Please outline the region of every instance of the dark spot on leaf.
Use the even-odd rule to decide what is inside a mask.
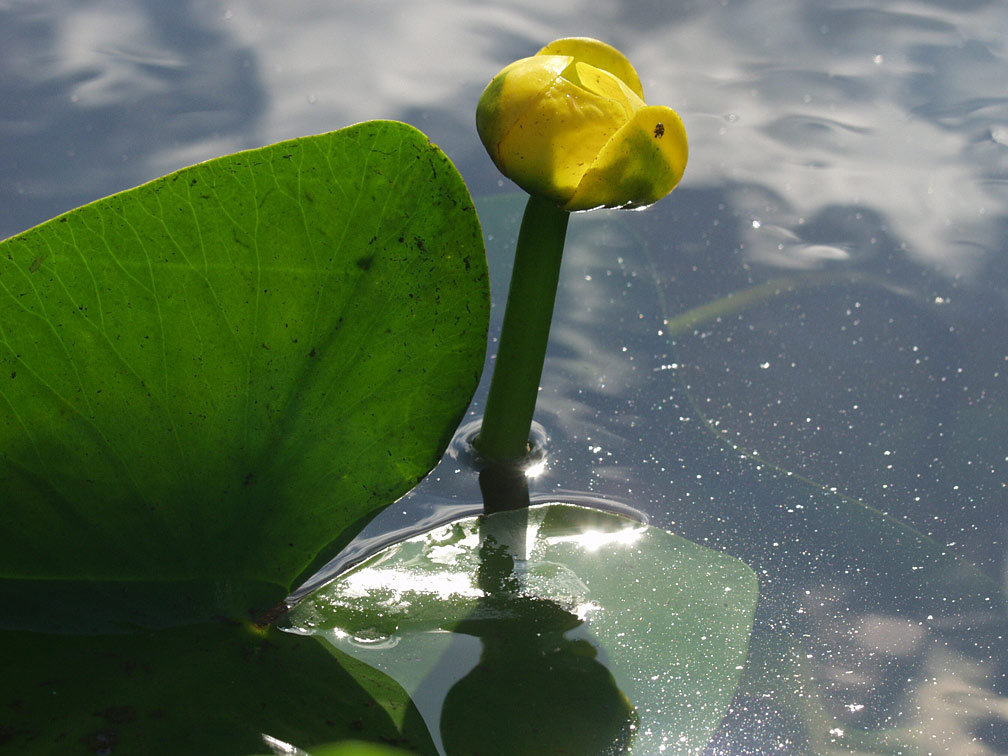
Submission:
[[[316,356],[316,352],[315,348],[312,348],[309,353],[309,357],[313,358]]]
[[[655,127],[654,132],[654,138],[660,138],[664,135],[665,131],[665,127],[664,127],[663,123],[659,122]]]
[[[243,486],[247,487],[251,485],[255,482],[255,473],[250,472],[243,478]]]
[[[12,372],[11,375],[11,379],[15,379],[16,377],[16,372]]]
[[[190,186],[195,186],[198,182],[199,181],[195,178],[193,178],[190,183]]]
[[[369,271],[374,261],[374,255],[368,256],[359,258],[355,261],[358,268],[363,271]]]
[[[424,240],[418,236],[414,236],[414,242],[418,250],[423,254],[427,254],[427,251]]]
[[[471,269],[471,265],[469,256],[467,256],[463,258],[463,259],[465,270],[468,271]]]

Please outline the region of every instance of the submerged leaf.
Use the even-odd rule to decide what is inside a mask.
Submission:
[[[493,744],[494,754],[507,755],[696,753],[708,742],[731,702],[746,656],[757,596],[757,577],[741,561],[624,517],[568,504],[553,504],[454,522],[386,549],[303,602],[290,616],[293,631],[322,636],[338,649],[390,675],[410,693],[443,754],[478,753],[479,744]]]
[[[97,636],[56,636],[37,633],[0,631],[5,664],[0,683],[0,705],[5,713],[0,733],[0,751],[22,754],[111,754],[240,756],[265,751],[262,734],[308,747],[345,738],[367,738],[395,742],[422,754],[434,752],[426,733],[404,693],[385,676],[318,643],[276,631],[260,632],[240,623],[218,622],[129,634]]]

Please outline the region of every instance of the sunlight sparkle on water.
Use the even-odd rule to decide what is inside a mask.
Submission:
[[[542,474],[546,468],[546,460],[542,459],[525,468],[524,473],[527,478],[534,478]]]
[[[608,532],[592,531],[570,535],[548,537],[544,540],[551,545],[562,543],[573,543],[580,546],[588,551],[593,551],[610,544],[621,545],[632,545],[645,533],[644,528],[627,528],[616,532]]]
[[[264,733],[261,737],[266,745],[276,754],[283,756],[307,756],[306,752],[289,743],[273,737]]]
[[[601,605],[593,601],[586,601],[588,602],[583,602],[574,607],[571,611],[580,621],[586,621],[592,613],[596,612],[602,609]]]
[[[349,598],[363,598],[377,593],[390,591],[398,595],[409,593],[436,596],[444,598],[459,597],[478,598],[484,593],[473,585],[471,576],[466,572],[416,572],[394,569],[366,569],[349,575],[344,579],[342,593]]]

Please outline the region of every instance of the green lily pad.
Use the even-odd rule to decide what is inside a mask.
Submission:
[[[732,699],[744,665],[757,597],[757,577],[741,561],[624,517],[568,504],[552,504],[458,521],[389,548],[346,573],[299,605],[289,617],[291,631],[323,637],[339,650],[391,676],[410,693],[442,754],[469,754],[489,745],[500,755],[696,753],[709,741]]]
[[[4,613],[6,626],[97,631],[121,623],[158,626],[270,607],[346,542],[366,520],[408,490],[436,464],[465,409],[481,372],[490,306],[482,233],[467,190],[448,158],[415,129],[402,123],[373,122],[212,160],[82,207],[0,243],[0,598],[19,611]]]
[[[27,632],[0,631],[5,663],[1,682],[0,751],[21,754],[146,754],[197,754],[241,756],[268,751],[264,737],[311,746],[349,738],[393,742],[418,753],[433,753],[433,745],[405,694],[389,678],[347,657],[318,642],[273,630],[259,631],[245,623],[226,621],[118,635],[92,636],[59,636]]]

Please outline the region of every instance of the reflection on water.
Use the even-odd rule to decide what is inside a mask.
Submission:
[[[510,604],[516,616],[506,619],[482,620],[478,617],[460,624],[458,631],[481,638],[480,662],[448,691],[443,704],[440,727],[445,754],[477,753],[492,742],[495,753],[536,756],[555,753],[600,754],[615,756],[628,752],[639,721],[634,705],[618,687],[610,671],[597,660],[598,650],[585,639],[569,640],[563,634],[582,623],[555,603],[532,598]],[[498,612],[491,595],[483,611]]]
[[[220,19],[193,2],[168,5],[151,0],[68,3],[48,1],[0,3],[0,238],[7,236],[71,208],[195,162],[260,144],[253,128],[262,111],[266,95],[257,68],[257,55],[221,27]]]
[[[452,157],[478,196],[509,191],[490,164],[473,131],[473,103],[500,66],[553,38],[579,32],[608,39],[638,63],[649,98],[678,106],[691,137],[691,164],[676,194],[645,213],[578,215],[573,221],[538,414],[550,441],[543,472],[529,481],[532,498],[595,497],[642,511],[651,522],[746,561],[761,578],[753,650],[738,697],[708,753],[994,753],[1008,751],[1004,642],[1005,493],[1008,488],[1008,347],[1004,242],[1008,235],[1008,13],[999,1],[818,2],[735,0],[720,2],[416,2],[168,4],[136,0],[91,0],[68,9],[65,3],[0,2],[0,236],[191,160],[372,117],[400,117],[426,130]],[[479,489],[465,461],[448,457],[416,493],[393,506],[368,532],[378,539],[397,528],[424,527],[479,506]],[[498,302],[502,302],[521,202],[498,196],[480,202]],[[475,665],[479,640],[455,650]]]
[[[339,650],[388,674],[412,695],[440,750],[448,756],[483,752],[487,746],[502,756],[564,754],[645,756],[694,753],[703,748],[721,721],[742,671],[757,596],[755,575],[737,560],[628,518],[568,504],[553,504],[456,521],[390,547],[307,598],[289,615],[289,631],[321,636]]]

